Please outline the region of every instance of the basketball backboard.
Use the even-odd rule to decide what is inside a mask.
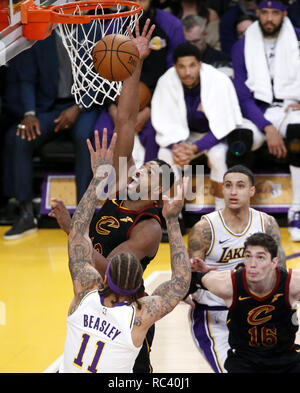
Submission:
[[[25,38],[23,34],[23,30],[21,22],[21,10],[20,12],[21,5],[24,0],[0,0],[0,66],[5,64],[19,53],[33,45],[36,41],[30,41]],[[69,0],[34,0],[35,4],[40,5],[53,5],[67,3]]]

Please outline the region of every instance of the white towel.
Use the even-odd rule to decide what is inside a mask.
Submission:
[[[300,53],[297,35],[293,26],[289,19],[286,16],[283,21],[282,27],[276,42],[274,65],[274,94],[277,99],[300,101]],[[270,74],[264,48],[263,35],[258,20],[247,29],[245,36],[245,61],[248,77],[246,84],[252,93],[254,93],[254,97],[267,103],[271,104],[273,100],[273,94]]]
[[[156,132],[156,142],[162,147],[185,140],[189,137],[190,131],[188,126],[186,104],[185,104],[183,87],[174,66],[161,76],[154,91],[151,103],[151,120]],[[226,136],[233,130],[242,124],[242,117],[237,97],[234,87],[229,77],[220,71],[209,65],[203,63],[200,70],[201,90],[201,103],[205,114],[208,120],[211,131],[217,139],[221,139]]]

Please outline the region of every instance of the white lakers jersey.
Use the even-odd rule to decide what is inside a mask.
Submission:
[[[135,317],[135,306],[124,303],[117,304],[113,307],[107,307],[103,305],[103,298],[96,289],[85,296],[74,313],[67,317],[67,333],[65,343],[63,360],[59,370],[60,373],[73,373],[80,372],[103,373],[127,373],[132,372],[133,365],[141,347],[137,347],[133,344],[131,333]]]
[[[242,233],[234,233],[226,224],[221,210],[213,212],[204,216],[207,220],[210,226],[212,235],[212,239],[209,250],[206,252],[205,263],[210,266],[217,266],[219,271],[224,270],[233,270],[238,263],[243,262],[244,252],[244,242],[249,236],[257,232],[265,232],[265,231],[262,213],[249,207],[249,221]],[[197,291],[197,296],[194,296],[196,301],[202,303],[206,297],[205,304],[208,299],[218,299],[218,304],[224,304],[223,300],[208,292],[209,291]],[[201,301],[199,297],[201,293]]]

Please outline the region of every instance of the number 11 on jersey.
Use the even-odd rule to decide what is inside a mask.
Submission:
[[[96,368],[98,364],[103,350],[105,345],[105,343],[101,341],[97,341],[95,353],[92,361],[90,365],[88,366],[87,371],[88,371],[92,373],[97,373],[97,368]],[[89,335],[84,333],[82,336],[82,341],[77,357],[74,359],[73,364],[77,367],[82,368],[83,364],[83,357],[87,347],[90,337]]]

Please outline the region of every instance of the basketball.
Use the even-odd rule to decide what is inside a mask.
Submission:
[[[140,104],[139,109],[140,111],[146,107],[150,102],[152,97],[151,91],[150,90],[146,84],[140,81],[139,86],[139,100]]]
[[[102,77],[110,81],[123,81],[132,75],[139,61],[139,52],[136,46],[129,37],[119,34],[109,34],[98,41],[93,50],[92,56],[95,69]]]

